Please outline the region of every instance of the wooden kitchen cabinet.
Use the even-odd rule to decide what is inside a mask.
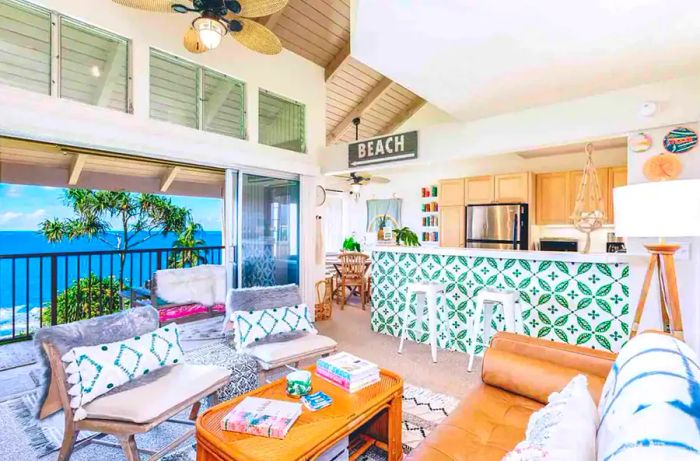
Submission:
[[[570,172],[556,172],[554,173],[542,173],[536,175],[536,205],[535,222],[540,225],[555,224],[565,224],[570,223],[570,215],[572,210],[570,199]]]
[[[458,178],[456,179],[448,179],[439,181],[438,203],[440,207],[449,206],[456,206],[465,207],[464,199],[465,195],[464,188],[465,181],[464,178]]]
[[[453,206],[441,206],[439,212],[439,241],[441,247],[464,247],[465,241],[465,206],[461,205],[455,205]]]
[[[627,169],[626,165],[621,167],[613,167],[608,169],[608,190],[607,203],[609,214],[608,223],[614,223],[613,188],[627,185]]]
[[[495,200],[494,176],[488,176],[470,177],[465,179],[464,185],[465,195],[464,200],[466,204],[476,204],[491,203]]]
[[[609,168],[596,168],[601,193],[603,210],[607,218],[607,223],[610,223],[609,202],[610,191],[609,184]],[[569,199],[570,213],[573,213],[575,206],[578,190],[583,174],[583,170],[577,170],[569,172]],[[588,196],[584,207],[589,211],[593,206]]]
[[[516,173],[514,174],[506,174],[494,176],[494,201],[498,203],[526,203],[530,202],[530,185],[529,181],[530,173]]]

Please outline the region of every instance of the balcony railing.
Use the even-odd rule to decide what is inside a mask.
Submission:
[[[144,287],[156,270],[174,267],[193,266],[204,264],[222,264],[223,246],[204,246],[204,247],[140,249],[124,251],[104,251],[14,254],[0,256],[0,343],[30,339],[33,331],[43,326],[60,324],[111,313],[130,307],[130,297],[124,293],[131,288]]]

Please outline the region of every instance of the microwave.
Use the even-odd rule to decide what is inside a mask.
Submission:
[[[540,251],[572,252],[578,252],[578,240],[574,239],[558,238],[544,238],[539,241]]]

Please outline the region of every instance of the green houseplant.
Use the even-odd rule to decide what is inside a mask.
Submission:
[[[407,227],[403,227],[398,229],[394,232],[395,236],[396,245],[413,246],[420,246],[417,234]]]
[[[354,236],[350,236],[345,239],[343,243],[342,250],[359,252],[361,251],[361,247],[359,243],[355,240]]]
[[[384,240],[384,229],[386,225],[387,219],[387,215],[386,213],[379,219],[378,224],[377,238],[379,242],[380,241]]]

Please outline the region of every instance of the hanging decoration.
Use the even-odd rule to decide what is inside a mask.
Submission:
[[[648,151],[652,146],[653,141],[651,136],[648,134],[643,132],[639,132],[629,136],[628,142],[630,150],[636,153],[640,153]]]
[[[583,252],[587,254],[590,250],[591,240],[590,234],[596,230],[600,229],[606,220],[601,191],[596,169],[592,161],[593,145],[589,142],[585,148],[587,159],[577,193],[574,210],[571,216],[571,218],[576,229],[586,234],[586,242]]]
[[[643,173],[648,180],[653,181],[671,180],[677,178],[680,174],[682,170],[682,164],[676,155],[671,155],[662,153],[648,159],[643,166]]]
[[[664,137],[663,142],[664,147],[669,153],[679,154],[687,152],[695,147],[698,141],[698,137],[696,132],[688,128],[682,127],[678,127],[671,131]]]

